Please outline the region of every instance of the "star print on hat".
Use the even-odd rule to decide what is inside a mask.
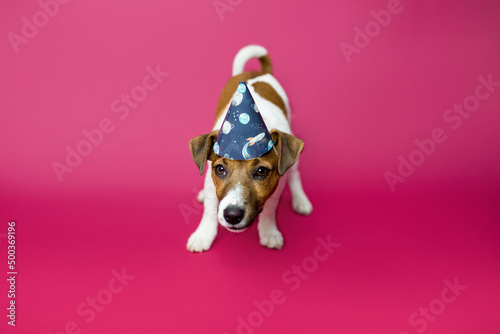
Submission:
[[[246,84],[242,80],[233,96],[229,109],[220,129],[217,139],[213,146],[214,152],[218,155],[234,160],[247,160],[262,156],[272,148],[274,143],[260,113]]]

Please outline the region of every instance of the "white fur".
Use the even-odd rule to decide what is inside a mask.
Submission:
[[[252,58],[259,58],[264,56],[268,54],[267,50],[264,47],[256,45],[248,45],[240,50],[235,57],[233,62],[233,66],[232,75],[235,76],[244,72],[244,67],[247,61]]]
[[[277,188],[273,194],[266,202],[263,210],[259,217],[258,230],[261,245],[270,248],[283,248],[283,237],[277,227],[276,220],[276,210],[287,179],[288,180],[292,198],[293,209],[298,213],[306,215],[312,213],[312,206],[307,196],[303,190],[297,161],[280,180]],[[198,199],[204,203],[204,213],[199,226],[189,239],[187,245],[188,250],[195,252],[201,252],[209,249],[217,233],[217,220],[223,226],[228,226],[223,217],[223,211],[230,204],[241,204],[241,190],[236,187],[228,192],[225,198],[218,202],[215,187],[211,175],[211,164],[209,160],[205,177],[204,189],[198,194]],[[291,117],[289,101],[284,90],[277,80],[271,74],[266,74],[247,81],[247,85],[269,130],[276,129],[292,135],[290,124]],[[233,62],[233,76],[243,72],[245,63],[253,57],[262,57],[268,53],[262,46],[250,45],[239,51]],[[284,101],[287,111],[288,119],[284,115],[281,109],[255,92],[251,84],[258,81],[262,81],[271,85]],[[227,112],[222,114],[212,130],[220,129]],[[235,226],[244,225],[244,221]],[[224,108],[228,110],[229,104]]]
[[[229,206],[235,206],[240,208],[244,207],[243,186],[239,183],[234,186],[234,188],[230,189],[226,195],[219,204],[218,211],[218,221],[223,227],[230,228],[232,227],[239,228],[246,225],[247,221],[244,219],[236,225],[232,225],[226,222],[224,215],[224,210]],[[235,232],[241,232],[244,230],[232,231]]]
[[[257,227],[259,233],[259,237],[261,245],[266,247],[271,248],[281,249],[283,245],[284,241],[283,237],[280,231],[278,230],[276,220],[276,210],[282,193],[286,182],[284,177],[281,177],[277,188],[273,194],[266,202],[263,210],[259,217],[259,222]]]
[[[312,213],[313,209],[312,205],[308,198],[303,189],[299,170],[298,168],[299,164],[298,160],[289,170],[287,173],[288,181],[289,186],[292,197],[292,204],[294,211],[300,214],[304,215],[308,215]]]
[[[194,252],[200,252],[208,250],[211,246],[214,239],[217,233],[217,223],[218,225],[217,214],[218,200],[216,194],[215,187],[211,175],[211,163],[209,160],[207,167],[207,171],[205,177],[204,187],[203,191],[204,195],[203,197],[204,211],[200,224],[194,233],[192,233],[187,242],[187,250]]]

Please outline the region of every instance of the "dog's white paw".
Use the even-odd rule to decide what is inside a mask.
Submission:
[[[300,214],[303,215],[309,215],[312,213],[313,209],[312,205],[308,198],[305,196],[296,196],[298,197],[293,197],[292,201],[292,205],[295,212]]]
[[[201,252],[209,250],[215,238],[216,233],[209,233],[205,231],[200,230],[196,230],[189,238],[187,244],[187,250],[194,252]]]
[[[197,199],[199,203],[203,203],[205,198],[205,194],[204,189],[202,189],[198,192]]]
[[[280,231],[276,229],[272,229],[274,230],[262,231],[259,230],[259,234],[260,242],[261,245],[269,248],[280,249],[283,247],[284,241],[283,237]]]

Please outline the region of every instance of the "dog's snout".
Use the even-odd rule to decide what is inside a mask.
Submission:
[[[224,211],[224,218],[229,224],[234,225],[235,225],[241,222],[244,217],[245,211],[242,209],[238,207],[234,206],[228,206]]]

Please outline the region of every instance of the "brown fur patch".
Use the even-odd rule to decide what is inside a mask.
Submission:
[[[278,172],[282,175],[294,164],[295,164],[298,158],[304,147],[304,142],[300,139],[294,136],[280,131],[276,129],[272,129],[270,133],[272,137],[273,142],[275,143],[275,147],[279,154],[278,163]]]
[[[201,135],[191,139],[189,142],[189,145],[193,160],[199,168],[200,175],[202,175],[205,169],[207,160],[213,150],[212,148],[215,141],[218,135],[219,130],[215,130],[207,134]]]
[[[261,73],[263,74],[270,73],[268,74],[273,74],[273,71],[271,61],[269,55],[265,55],[265,56],[259,58],[259,61],[261,65]]]
[[[285,116],[286,119],[287,117],[287,113],[285,104],[282,98],[270,84],[266,82],[260,81],[259,81],[252,84],[253,88],[254,88],[256,93],[260,95],[263,98],[269,101],[279,107],[282,111]]]

